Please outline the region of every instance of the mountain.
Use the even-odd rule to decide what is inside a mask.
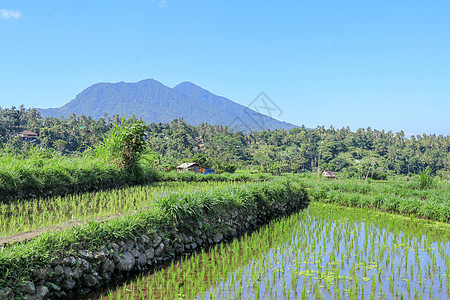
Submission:
[[[117,114],[121,116],[127,114],[142,118],[146,123],[157,122],[168,123],[181,117],[189,124],[197,125],[203,122],[211,124],[227,125],[231,129],[244,132],[283,128],[288,129],[296,127],[295,125],[280,121],[220,96],[214,94],[190,82],[184,82],[172,88],[168,87],[153,79],[148,79],[133,83],[97,83],[84,90],[71,101],[59,108],[38,109],[43,116],[66,117],[72,114],[90,116],[97,119],[107,113],[111,116]],[[250,106],[256,109],[263,107],[268,112],[282,112],[266,95],[261,94]]]

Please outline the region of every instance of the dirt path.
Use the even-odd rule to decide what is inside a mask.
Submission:
[[[20,242],[28,241],[40,235],[41,233],[49,231],[60,231],[70,227],[82,225],[88,222],[84,220],[82,221],[71,221],[71,222],[48,226],[43,228],[37,229],[31,231],[23,232],[8,236],[4,237],[0,237],[0,248],[7,244],[10,244]],[[123,216],[123,214],[116,214],[105,217],[102,217],[96,220],[102,222],[113,219]]]

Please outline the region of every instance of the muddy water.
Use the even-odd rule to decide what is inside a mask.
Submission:
[[[154,273],[140,276],[100,295],[91,297],[107,299],[295,299],[299,298],[324,299],[381,299],[406,299],[411,298],[434,299],[447,299],[450,295],[450,225],[396,216],[368,210],[340,208],[336,206],[312,203],[308,210],[265,226],[257,232],[208,251],[195,254]]]

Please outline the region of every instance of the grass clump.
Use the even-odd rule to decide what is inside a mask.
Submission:
[[[426,169],[419,173],[419,178],[418,185],[419,189],[423,190],[432,188],[434,185],[434,180],[431,174],[432,173],[432,169],[428,166]]]
[[[145,151],[147,147],[144,138],[145,134],[148,129],[143,121],[132,118],[126,119],[126,115],[122,119],[120,124],[113,123],[113,128],[104,138],[102,142],[89,150],[93,153],[95,157],[102,158],[107,163],[109,163],[123,170],[128,170],[138,168],[141,156]]]

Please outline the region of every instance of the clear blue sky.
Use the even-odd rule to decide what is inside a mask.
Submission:
[[[169,0],[91,1],[53,1],[1,0],[0,8],[0,106],[59,107],[71,100],[86,87],[98,82],[134,82],[151,77],[171,87],[183,81],[189,81],[246,106],[263,90],[284,111],[281,120],[310,127],[319,125],[356,128],[367,127],[396,131],[404,130],[408,134],[427,133],[450,134],[450,1],[194,1]]]

